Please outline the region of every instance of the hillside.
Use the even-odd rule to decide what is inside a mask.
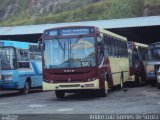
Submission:
[[[63,22],[85,21],[90,20],[108,19],[121,18],[135,17],[144,16],[160,15],[160,0],[0,0],[1,4],[0,5],[0,14],[1,16],[0,21],[0,25],[3,26],[25,25],[34,24],[56,23]]]

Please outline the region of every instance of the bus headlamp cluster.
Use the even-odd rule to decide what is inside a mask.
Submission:
[[[96,80],[96,78],[88,78],[88,82],[90,82]]]
[[[146,72],[149,73],[154,73],[155,69],[154,71],[154,65],[148,65],[146,68]]]
[[[13,76],[11,75],[2,75],[2,79],[7,81],[11,81],[13,78]]]

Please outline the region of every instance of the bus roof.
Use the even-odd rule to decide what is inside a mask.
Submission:
[[[94,26],[64,26],[62,27],[58,27],[46,29],[45,28],[44,32],[47,31],[60,29],[64,29],[77,28],[97,28]]]
[[[48,29],[44,30],[44,32],[50,30],[58,29],[62,29],[75,28],[96,28],[94,29],[99,28],[97,29],[101,32],[99,33],[103,33],[109,35],[113,37],[118,38],[122,40],[127,41],[127,38],[114,33],[107,30],[93,26],[63,26],[65,27],[60,27]]]
[[[122,36],[109,31],[104,29],[99,29],[100,33],[103,33],[110,36],[121,39],[122,40],[127,41],[127,38]]]
[[[137,43],[139,42],[134,42],[136,46],[147,47],[149,46],[147,44]]]
[[[6,40],[0,40],[0,47],[5,46],[10,46],[21,49],[29,49],[29,45],[37,45],[35,43],[23,42],[14,41]]]
[[[149,44],[151,45],[160,44],[160,42],[154,42],[156,43]]]

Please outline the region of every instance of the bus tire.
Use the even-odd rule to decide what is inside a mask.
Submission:
[[[99,93],[100,97],[106,97],[108,94],[108,82],[107,84],[107,88],[106,90],[106,86],[102,89],[99,90]]]
[[[136,82],[137,87],[138,86],[142,86],[145,85],[145,80],[143,80],[143,76],[139,75],[137,75],[135,76]]]
[[[64,98],[65,96],[65,91],[60,90],[56,90],[55,93],[57,98]]]
[[[24,85],[24,88],[19,91],[24,94],[25,94],[25,95],[29,93],[30,87],[29,81],[26,81]]]
[[[108,93],[108,90],[104,89],[100,89],[99,91],[100,97],[106,97]]]

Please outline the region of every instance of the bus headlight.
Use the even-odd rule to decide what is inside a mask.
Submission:
[[[148,65],[146,68],[146,72],[149,73],[154,72],[154,65]]]
[[[148,65],[146,68],[147,77],[148,76],[155,76],[155,74],[154,65]]]
[[[90,82],[96,80],[96,78],[88,78],[88,82]]]
[[[11,75],[2,75],[2,79],[6,81],[11,81],[13,78],[13,76]]]

